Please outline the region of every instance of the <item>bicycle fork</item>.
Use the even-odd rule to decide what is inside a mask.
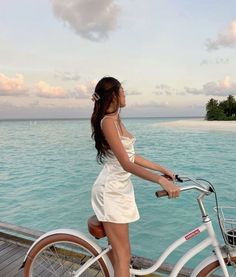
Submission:
[[[204,222],[206,226],[209,236],[211,240],[211,243],[213,247],[215,253],[217,257],[223,272],[225,277],[230,277],[225,263],[224,260],[220,247],[219,242],[217,240],[214,229],[213,228],[211,220],[207,215],[204,219]]]
[[[203,201],[205,194],[203,193],[197,198],[198,204],[202,215],[203,221],[203,222],[205,225],[208,232],[209,237],[211,240],[211,244],[219,261],[220,265],[225,276],[226,277],[230,277],[228,273],[228,271],[224,261],[222,253],[220,247],[219,243],[217,240],[214,229],[213,228],[212,222],[208,215],[207,214],[204,206]]]

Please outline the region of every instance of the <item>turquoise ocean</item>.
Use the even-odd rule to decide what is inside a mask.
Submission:
[[[93,183],[102,168],[96,161],[96,153],[93,142],[90,137],[91,132],[89,119],[76,119],[72,120],[0,120],[0,220],[35,229],[46,231],[57,228],[75,228],[89,235],[87,229],[87,218],[93,214],[90,202],[90,194]],[[220,205],[236,206],[236,132],[179,128],[162,126],[160,122],[177,120],[180,118],[126,118],[124,122],[129,131],[137,138],[135,146],[136,152],[144,157],[167,167],[171,169],[178,174],[204,178],[212,182],[216,188]],[[149,258],[156,259],[173,241],[201,224],[200,213],[196,199],[197,192],[184,192],[179,199],[155,198],[155,192],[159,187],[158,185],[132,176],[138,208],[141,216],[140,220],[130,225],[130,236],[133,254]],[[178,249],[166,261],[173,263],[191,247],[206,235],[202,234]],[[213,195],[205,199],[206,206],[213,219],[215,228],[222,242],[216,216],[213,210],[215,203]],[[193,266],[212,250],[207,249],[188,263],[189,268]],[[105,246],[105,240],[97,242]]]

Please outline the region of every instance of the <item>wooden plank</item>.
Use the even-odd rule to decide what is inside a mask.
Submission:
[[[18,247],[18,251],[17,251],[16,255],[15,255],[11,257],[12,259],[6,266],[6,267],[1,270],[1,275],[6,276],[6,277],[9,276],[9,277],[14,275],[15,274],[16,274],[20,267],[22,263],[27,250],[28,249],[21,248],[23,247]]]
[[[0,256],[0,265],[1,267],[1,263],[10,255],[11,255],[11,252],[14,251],[15,247],[16,249],[16,245],[12,244],[10,245],[8,245],[5,249],[1,251]]]
[[[4,269],[4,267],[5,267],[14,260],[15,254],[16,256],[19,250],[19,249],[16,245],[16,247],[12,249],[12,250],[7,253],[8,254],[4,256],[4,260],[1,261],[0,266],[0,270]]]
[[[4,269],[4,267],[8,261],[9,260],[10,260],[12,255],[13,257],[17,251],[18,251],[17,246],[13,245],[13,247],[8,247],[7,249],[8,251],[4,253],[4,255],[0,257],[0,271],[3,267]]]
[[[0,257],[1,255],[1,251],[2,251],[10,245],[10,243],[8,242],[2,241],[2,244],[0,246]]]
[[[14,272],[14,275],[5,276],[8,277],[23,277],[23,269],[18,270],[15,274]]]
[[[4,269],[8,267],[8,262],[10,266],[14,257],[14,255],[18,256],[18,251],[23,248],[21,248],[15,244],[3,241],[0,241],[0,277],[13,277],[18,272],[20,263],[23,261],[24,255],[20,255],[22,256],[16,261],[13,261],[13,265],[11,266],[15,265],[15,268],[11,267],[9,269],[10,274],[6,274],[2,272],[3,270]],[[23,276],[22,273],[19,277]],[[25,249],[25,251],[26,253],[27,249]]]
[[[21,269],[19,270],[12,275],[5,276],[8,277],[24,277],[24,273],[23,269]]]
[[[4,241],[0,241],[0,248],[5,242]]]

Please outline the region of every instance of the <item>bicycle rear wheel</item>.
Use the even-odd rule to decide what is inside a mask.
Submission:
[[[218,261],[216,261],[209,264],[198,273],[197,277],[220,277],[224,276],[224,275],[221,268],[220,269],[220,265]],[[234,256],[231,258],[232,264],[228,264],[227,267],[229,274],[230,277],[236,277],[236,256]],[[226,265],[228,260],[224,258]]]
[[[43,239],[37,244],[32,249],[27,258],[24,268],[24,277],[73,277],[75,272],[90,258],[98,255],[98,252],[89,243],[78,237],[72,235],[66,234],[57,234],[49,236]],[[84,277],[91,277],[95,276],[100,277],[109,277],[109,273],[106,265],[103,259],[101,258],[89,267],[81,276]]]

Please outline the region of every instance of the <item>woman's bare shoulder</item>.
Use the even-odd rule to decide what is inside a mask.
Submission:
[[[101,126],[102,128],[104,124],[109,124],[107,125],[114,124],[117,120],[117,116],[113,115],[105,115],[101,120]],[[106,122],[108,123],[105,123]]]

